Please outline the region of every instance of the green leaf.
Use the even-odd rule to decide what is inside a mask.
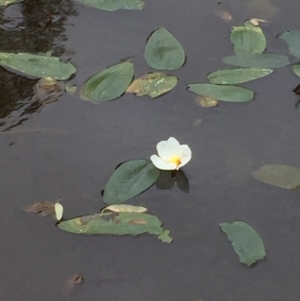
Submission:
[[[262,54],[266,47],[266,39],[263,32],[262,32],[261,28],[252,25],[251,22],[246,22],[244,26],[233,27],[230,38],[231,41],[234,45],[234,50],[236,54]]]
[[[278,38],[283,40],[287,43],[290,54],[300,59],[300,32],[298,31],[288,30],[279,35]]]
[[[94,7],[103,10],[110,11],[114,11],[122,9],[131,10],[141,10],[143,9],[145,4],[144,0],[75,0],[86,5]]]
[[[244,68],[242,69],[229,69],[216,71],[209,74],[207,78],[208,78],[209,82],[213,84],[222,84],[226,85],[231,84],[237,84],[246,82],[266,76],[272,73],[274,71],[271,69],[266,69],[248,68]]]
[[[126,91],[128,93],[133,93],[138,96],[149,95],[152,99],[166,93],[173,89],[176,85],[178,80],[175,76],[170,76],[160,72],[155,72],[153,73],[149,73],[133,81]]]
[[[298,190],[300,187],[300,170],[291,166],[270,164],[271,165],[266,165],[262,167],[258,170],[253,172],[252,175],[255,179],[267,184],[282,188],[293,190]]]
[[[175,70],[180,68],[184,64],[185,60],[185,53],[181,45],[171,33],[165,28],[161,27],[152,33],[147,42],[144,53],[145,59],[147,63],[151,68],[159,70],[165,70],[163,69],[171,70]]]
[[[153,164],[145,160],[134,160],[125,163],[115,170],[105,187],[103,198],[106,204],[118,204],[123,202],[141,193],[155,183],[159,176],[160,172]]]
[[[11,4],[17,1],[18,0],[0,0],[0,6],[6,6]]]
[[[81,90],[80,94],[82,98],[86,100],[90,100],[96,103],[113,100],[121,96],[125,91],[130,84],[132,80],[134,72],[134,67],[132,63],[128,62],[123,62],[116,65],[110,67],[95,75],[87,81]]]
[[[170,243],[174,240],[169,236],[170,232],[169,230],[164,230],[163,233],[158,236],[158,240],[159,239],[164,242],[169,243]]]
[[[233,86],[226,86],[210,84],[189,84],[187,89],[197,94],[219,100],[223,101],[232,102],[247,102],[252,100],[254,96],[253,92],[247,89],[241,87]]]
[[[293,65],[292,70],[299,78],[300,76],[300,63]]]
[[[240,262],[250,266],[259,260],[263,260],[266,256],[265,248],[262,240],[259,235],[251,226],[246,223],[240,221],[236,221],[232,223],[221,223],[220,226],[222,231],[226,233],[228,239],[232,244],[234,250],[238,256]]]
[[[46,55],[42,55],[25,53],[8,53],[0,52],[0,64],[4,67],[8,67],[12,69],[20,72],[27,75],[39,78],[46,77],[51,77],[58,80],[65,80],[69,78],[73,74],[76,72],[76,68],[70,63],[61,62],[59,58]]]
[[[226,57],[222,59],[222,62],[236,66],[242,67],[259,68],[278,68],[286,66],[290,63],[287,57],[282,55],[272,54],[256,54],[252,55],[235,55]]]
[[[118,213],[113,212],[109,213],[102,213],[91,215],[83,216],[63,221],[57,224],[61,230],[72,233],[77,234],[93,235],[98,234],[123,235],[138,235],[147,233],[159,236],[163,234],[164,232],[161,221],[156,216],[144,213],[132,213],[124,212]],[[162,241],[167,242],[167,234],[164,234]]]

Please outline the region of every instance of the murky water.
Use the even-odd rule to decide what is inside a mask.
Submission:
[[[143,59],[143,50],[146,39],[152,31],[161,26],[168,28],[182,44],[187,54],[187,64],[181,69],[173,72],[181,80],[172,92],[156,100],[126,95],[117,100],[99,105],[83,101],[76,95],[66,94],[53,104],[32,105],[33,87],[36,81],[9,72],[0,68],[1,95],[0,104],[0,168],[2,175],[0,185],[1,207],[0,213],[1,267],[0,298],[4,301],[101,300],[186,301],[202,298],[206,301],[298,301],[300,296],[299,252],[300,206],[298,193],[264,185],[251,178],[250,173],[265,164],[280,163],[299,167],[299,111],[294,106],[296,98],[292,91],[300,81],[287,67],[277,70],[270,76],[244,85],[257,92],[255,101],[243,104],[222,103],[218,108],[204,109],[195,104],[195,95],[184,90],[186,83],[205,81],[206,74],[224,67],[220,59],[233,53],[229,35],[231,26],[240,24],[246,19],[252,17],[267,18],[270,22],[264,30],[268,40],[268,51],[288,54],[283,41],[276,41],[275,36],[286,29],[299,29],[298,1],[256,1],[227,0],[220,5],[210,0],[148,1],[145,11],[120,11],[111,13],[79,5],[72,1],[24,1],[0,10],[1,51],[52,52],[76,65],[78,72],[71,82],[80,86],[93,74],[127,57],[134,57],[136,77],[150,71]],[[72,235],[58,230],[51,219],[44,219],[21,211],[26,205],[39,201],[60,199],[65,208],[66,218],[82,214],[97,212],[103,205],[100,193],[118,162],[139,158],[147,158],[155,152],[155,144],[173,135],[181,142],[189,144],[194,154],[191,163],[184,168],[190,183],[190,191],[187,195],[176,188],[167,191],[154,188],[133,199],[132,203],[144,206],[162,219],[174,238],[173,244],[163,244],[153,236],[129,237],[88,237]],[[241,265],[225,235],[220,233],[218,223],[242,220],[252,225],[260,234],[266,246],[267,259],[251,269]],[[65,292],[65,281],[75,273],[81,273],[87,280],[71,292]],[[227,9],[234,18],[227,23],[214,13],[220,9]]]

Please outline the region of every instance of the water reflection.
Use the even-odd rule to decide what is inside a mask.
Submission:
[[[182,170],[177,170],[179,171],[161,171],[160,175],[156,183],[156,187],[159,189],[164,190],[169,190],[173,188],[176,182],[178,188],[182,191],[186,193],[190,192],[189,191],[189,183],[188,179]]]
[[[0,34],[1,42],[0,51],[7,52],[17,52],[44,53],[51,51],[53,55],[61,57],[66,52],[63,44],[67,39],[65,33],[65,26],[69,16],[73,16],[77,14],[73,1],[65,0],[26,0],[0,9]],[[0,91],[1,95],[0,106],[0,127],[3,132],[22,123],[30,117],[28,116],[41,108],[41,101],[37,105],[35,96],[37,80],[30,79],[10,72],[0,66]]]

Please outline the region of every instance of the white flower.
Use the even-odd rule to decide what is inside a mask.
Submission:
[[[187,164],[191,159],[192,155],[191,150],[187,145],[181,145],[175,138],[171,137],[166,141],[162,141],[157,144],[157,148],[158,156],[153,154],[150,158],[152,162],[158,169],[165,170],[179,170],[183,166]]]

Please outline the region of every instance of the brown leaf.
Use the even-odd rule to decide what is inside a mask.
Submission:
[[[147,224],[147,221],[146,221],[142,219],[135,219],[137,220],[132,220],[128,223],[134,225],[138,225]]]
[[[27,212],[32,213],[45,217],[49,215],[52,215],[53,218],[55,218],[55,212],[54,207],[55,203],[53,202],[43,201],[38,203],[37,203],[27,206],[24,210]]]
[[[208,97],[197,96],[195,99],[196,103],[202,107],[206,108],[209,107],[214,107],[218,106],[219,102],[219,101],[212,98]]]

